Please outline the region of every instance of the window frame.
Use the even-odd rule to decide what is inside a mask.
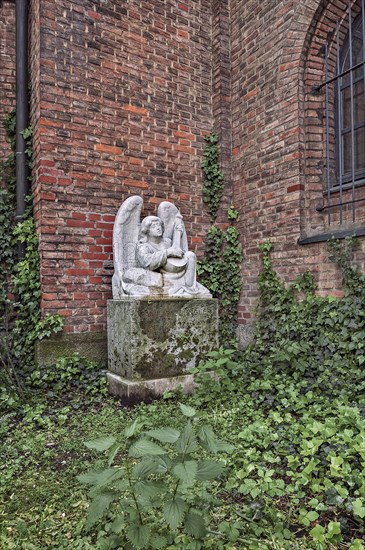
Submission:
[[[349,26],[349,30],[345,40],[338,52],[338,75],[336,83],[335,104],[335,146],[336,178],[332,185],[328,182],[331,192],[349,189],[354,185],[356,186],[365,184],[365,146],[362,153],[361,166],[357,170],[355,164],[356,144],[354,135],[357,130],[362,128],[365,135],[365,115],[360,123],[355,123],[354,86],[360,82],[363,82],[362,91],[365,100],[365,68],[364,64],[365,56],[364,48],[365,44],[365,30],[364,15],[362,11]],[[345,90],[349,90],[350,94],[350,122],[349,126],[344,127],[344,120],[345,116],[344,109],[343,98]],[[350,169],[345,172],[345,147],[344,140],[345,136],[351,136],[351,156]],[[358,41],[360,52],[362,47],[363,60],[358,63],[353,63],[353,58],[357,52],[353,47],[356,42],[356,37],[361,39]],[[354,72],[362,67],[362,75],[354,79]],[[347,61],[351,67],[345,68]],[[348,82],[344,83],[345,78],[348,77]],[[355,154],[352,150],[355,144]]]

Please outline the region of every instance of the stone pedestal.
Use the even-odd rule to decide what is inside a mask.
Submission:
[[[128,298],[108,301],[108,371],[109,388],[112,393],[120,396],[131,402],[150,399],[181,385],[185,391],[192,391],[193,381],[189,371],[205,358],[208,352],[218,347],[218,307],[217,300],[211,298],[193,299],[180,298],[156,299]]]

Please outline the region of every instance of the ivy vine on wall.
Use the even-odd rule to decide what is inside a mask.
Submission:
[[[62,329],[63,321],[59,315],[50,315],[41,320],[40,302],[41,294],[39,268],[38,242],[33,217],[32,201],[30,195],[27,199],[28,206],[21,223],[15,224],[16,198],[15,153],[15,110],[6,117],[5,124],[11,149],[9,156],[0,166],[0,272],[0,357],[3,367],[0,378],[2,388],[19,395],[23,393],[24,381],[34,368],[34,347],[36,341]],[[27,153],[29,168],[31,168],[32,146],[32,132],[30,127],[23,132],[27,145]],[[25,256],[21,261],[17,261],[17,250],[18,242],[26,244]]]
[[[312,274],[308,272],[298,276],[292,284],[286,286],[272,267],[270,256],[272,245],[269,241],[260,246],[263,257],[263,268],[259,277],[259,285],[260,297],[255,342],[255,349],[258,354],[261,367],[268,365],[279,370],[289,370],[308,382],[311,386],[321,384],[325,378],[330,380],[329,390],[333,392],[335,387],[340,388],[343,382],[357,384],[356,380],[362,379],[360,371],[365,363],[365,277],[353,262],[353,249],[356,243],[353,239],[347,239],[341,242],[337,240],[329,241],[330,258],[342,271],[345,296],[341,298],[330,296],[318,296],[316,292],[317,288]]]
[[[203,197],[208,206],[208,210],[212,219],[212,224],[205,240],[205,258],[198,263],[197,270],[202,282],[211,292],[213,296],[219,299],[219,323],[220,341],[222,345],[230,347],[237,345],[237,306],[240,298],[241,284],[240,270],[243,257],[238,232],[234,224],[239,214],[232,205],[226,213],[228,223],[228,227],[223,229],[215,223],[224,189],[223,181],[224,177],[220,168],[218,144],[219,140],[217,134],[211,133],[204,138],[207,143],[201,165],[204,174]]]
[[[203,199],[206,204],[207,202],[208,211],[215,221],[224,189],[224,175],[220,168],[218,144],[219,140],[218,135],[213,132],[204,137],[207,144],[204,150],[203,158],[201,165],[204,174],[203,191]]]

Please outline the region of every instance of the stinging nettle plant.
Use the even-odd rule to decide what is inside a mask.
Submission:
[[[186,419],[184,427],[180,430],[170,427],[164,427],[140,433],[142,427],[137,419],[124,430],[125,444],[118,443],[117,438],[109,436],[84,443],[88,448],[101,452],[108,452],[107,467],[100,471],[92,471],[78,476],[78,481],[91,487],[89,494],[91,500],[86,527],[89,529],[99,523],[98,542],[105,548],[144,548],[161,549],[173,543],[177,534],[183,532],[197,540],[203,540],[208,531],[209,519],[209,510],[214,499],[205,488],[208,484],[222,475],[225,465],[223,461],[200,457],[224,451],[228,452],[232,450],[232,446],[218,439],[209,425],[200,425],[197,411],[193,408],[180,403],[180,410]],[[126,445],[130,447],[125,457]]]

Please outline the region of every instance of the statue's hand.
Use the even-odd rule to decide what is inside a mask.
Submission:
[[[182,258],[184,254],[182,250],[179,248],[177,248],[171,247],[167,249],[167,257],[173,257]]]

